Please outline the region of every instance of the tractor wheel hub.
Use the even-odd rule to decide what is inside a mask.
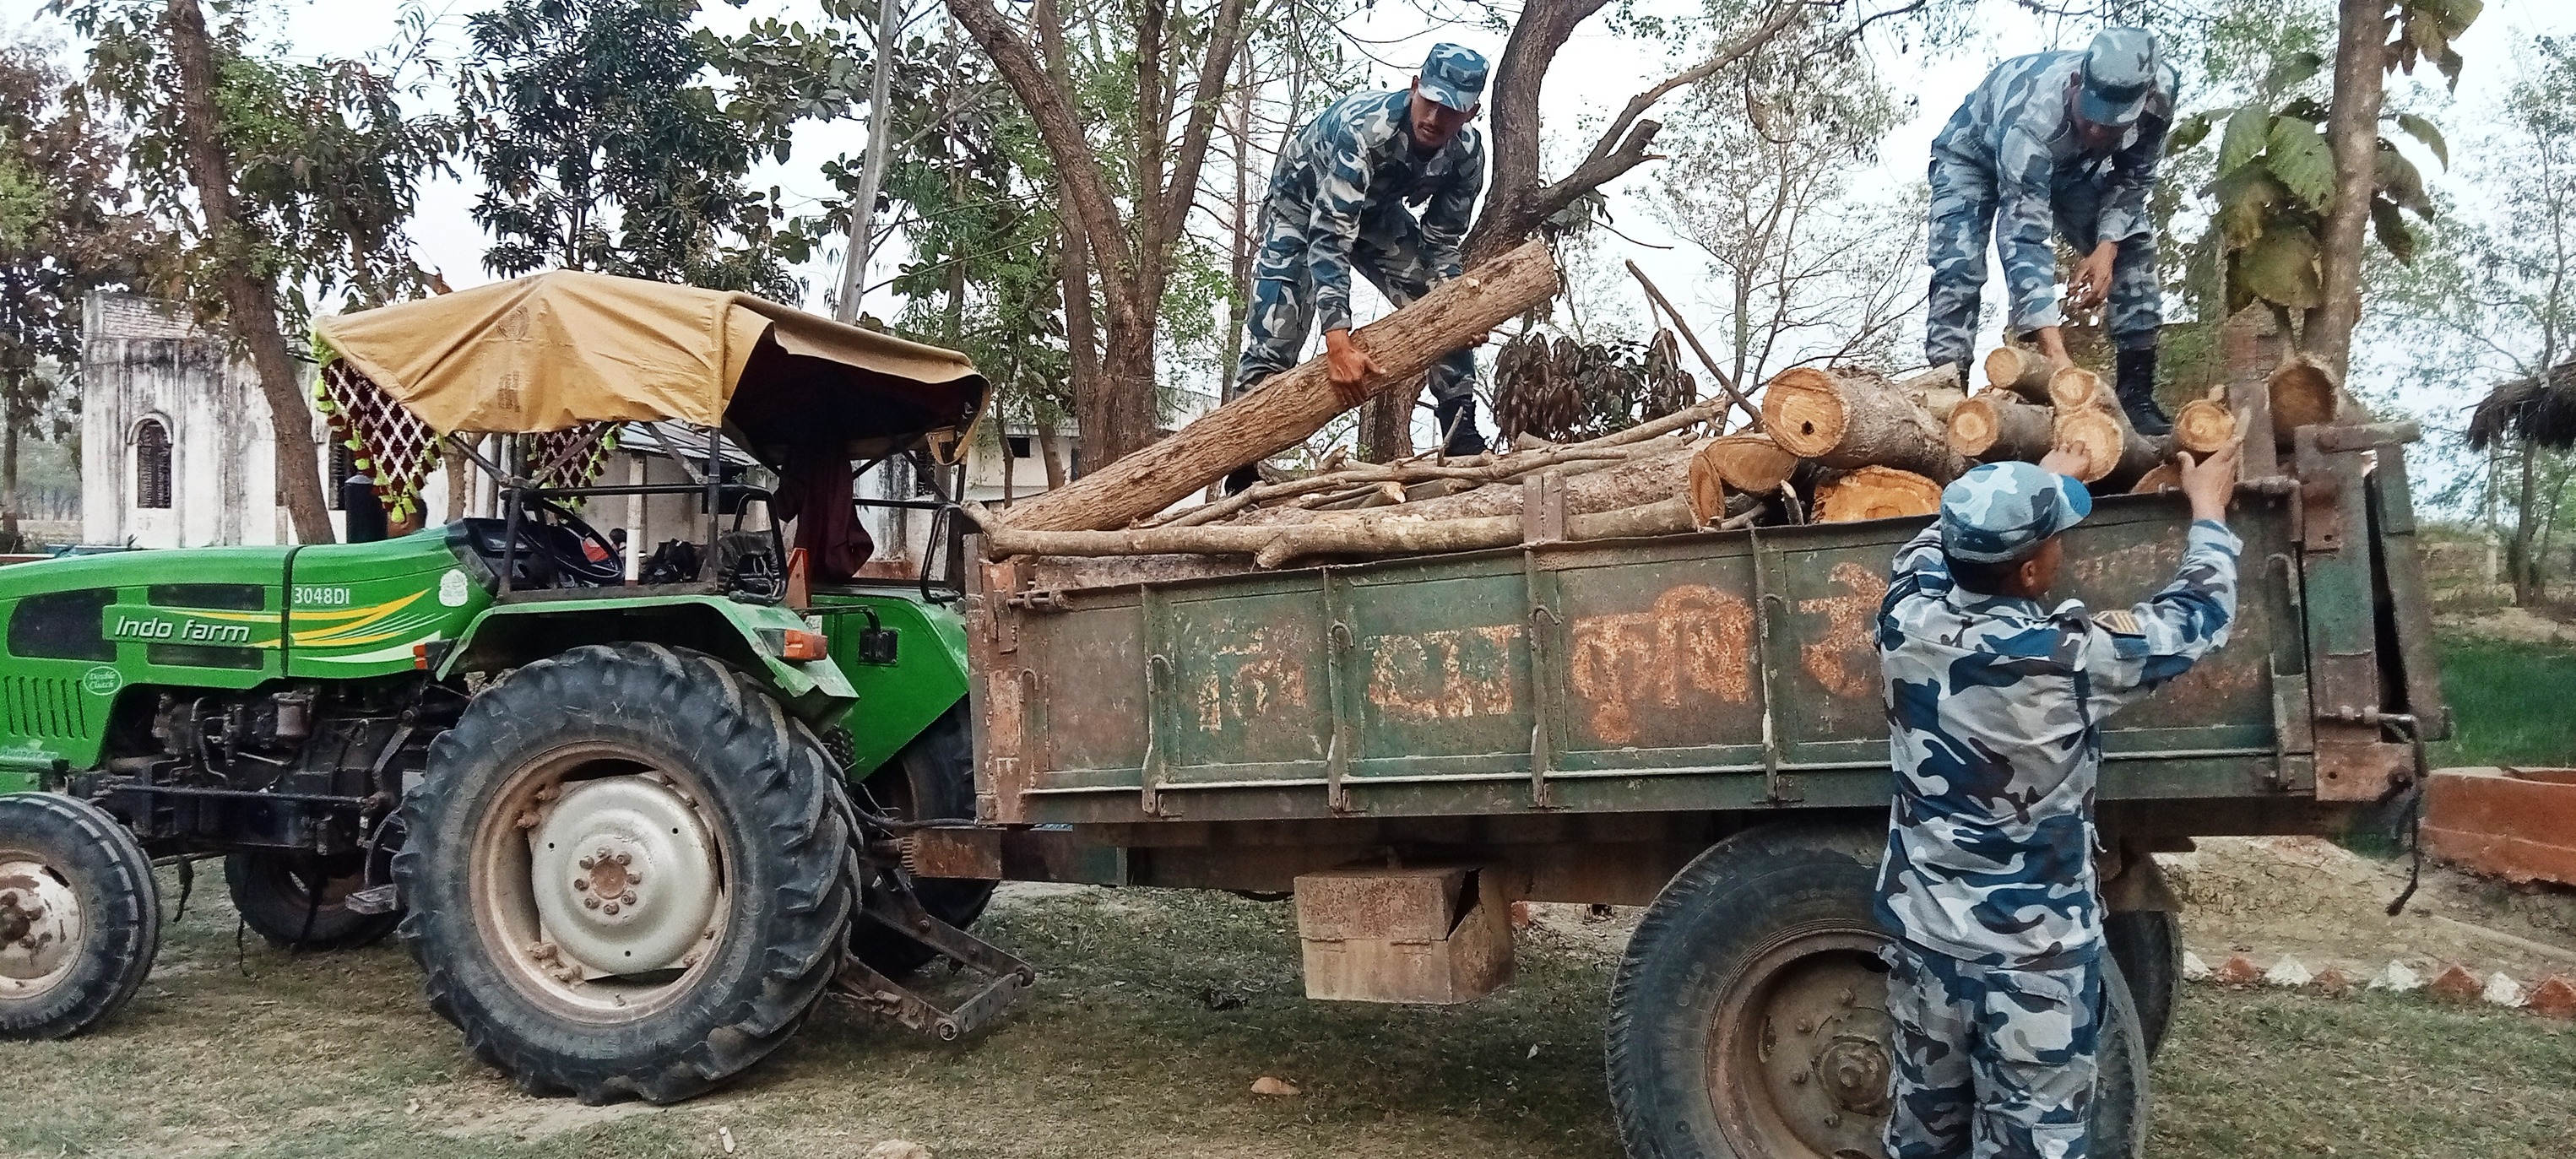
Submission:
[[[544,934],[570,963],[591,977],[644,973],[684,965],[680,959],[697,945],[716,913],[723,887],[715,842],[696,808],[669,783],[653,775],[624,775],[568,784],[530,836],[532,887]]]
[[[25,860],[0,861],[0,996],[22,998],[43,991],[67,976],[78,962],[80,945],[87,931],[77,892],[45,865]]]

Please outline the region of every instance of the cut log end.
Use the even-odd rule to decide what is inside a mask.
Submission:
[[[2067,367],[2052,374],[2047,381],[2047,397],[2049,402],[2060,410],[2073,410],[2083,408],[2105,408],[2115,405],[2111,393],[2099,375],[2082,367]]]
[[[2201,455],[2219,450],[2237,438],[2238,427],[2235,415],[2224,402],[2210,399],[2196,399],[2184,405],[2173,418],[2174,440],[2177,449]]]
[[[2033,402],[2048,401],[2048,387],[2053,368],[2049,360],[2034,350],[2004,345],[1988,355],[1984,364],[1989,386],[1993,390],[2009,391]]]
[[[1816,491],[1814,514],[1818,522],[1842,522],[1927,515],[1938,512],[1943,485],[1916,473],[1869,465],[1820,484]]]
[[[1780,447],[1801,458],[1825,455],[1840,445],[1849,419],[1835,376],[1813,367],[1797,367],[1781,373],[1768,386],[1763,408],[1765,428]]]
[[[1798,458],[1781,448],[1770,438],[1758,435],[1737,435],[1716,439],[1703,448],[1693,464],[1694,479],[1704,470],[1712,473],[1729,489],[1736,492],[1757,494],[1773,492],[1797,470]]]
[[[2053,438],[2053,418],[2049,409],[2031,404],[2012,392],[1990,391],[1964,400],[1951,414],[1945,439],[1955,453],[1985,461],[2034,461],[2046,455]]]
[[[2333,422],[2337,412],[2338,388],[2327,370],[2309,355],[2294,352],[2271,374],[2267,385],[2276,443],[2287,446],[2291,443],[2294,431],[2301,426]]]
[[[2115,412],[2091,407],[2058,412],[2055,429],[2055,444],[2072,450],[2081,455],[2085,464],[2076,477],[2089,485],[2101,482],[2106,490],[2119,491],[2154,468],[2166,457],[2158,442],[2139,435]]]
[[[2129,494],[2154,494],[2170,489],[2178,489],[2181,481],[2180,471],[2176,464],[2166,463],[2157,466],[2141,477],[2129,490]]]

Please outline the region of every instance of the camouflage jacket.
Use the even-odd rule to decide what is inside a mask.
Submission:
[[[2070,599],[2051,612],[2029,599],[1981,596],[1953,585],[1936,523],[1900,549],[1876,626],[1897,786],[1876,894],[1881,925],[1916,946],[1980,964],[2045,969],[2092,960],[2101,938],[2094,864],[2094,805],[2104,718],[2182,673],[2225,641],[2236,610],[2238,538],[2220,522],[2194,522],[2175,581],[2131,609],[2094,613]]]
[[[1350,327],[1351,254],[1373,214],[1402,211],[1405,203],[1423,207],[1420,224],[1425,259],[1436,281],[1461,273],[1460,246],[1483,186],[1485,157],[1481,132],[1470,125],[1433,156],[1418,156],[1411,147],[1409,90],[1352,94],[1328,107],[1295,135],[1276,163],[1269,187],[1267,213],[1283,226],[1303,226],[1315,288],[1314,306],[1324,331]]]
[[[1998,65],[1968,97],[1933,141],[1933,159],[1968,163],[1993,174],[1997,204],[1994,241],[2010,291],[2010,327],[2015,334],[2063,322],[2055,294],[2057,260],[2053,247],[2053,192],[2076,181],[2095,183],[2101,191],[2095,240],[2116,242],[2153,234],[2147,206],[2178,95],[2179,71],[2166,63],[2142,115],[2108,157],[2087,156],[2073,127],[2069,98],[2086,54],[2080,50],[2017,56]]]

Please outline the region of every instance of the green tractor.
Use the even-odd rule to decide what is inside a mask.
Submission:
[[[579,273],[556,273],[325,320],[315,328],[324,408],[401,515],[442,453],[467,456],[493,478],[497,511],[377,543],[142,551],[33,562],[0,573],[0,1036],[59,1037],[94,1027],[133,994],[153,963],[160,910],[152,864],[220,855],[241,920],[273,943],[315,949],[361,944],[399,927],[437,1012],[458,1026],[477,1055],[537,1093],[675,1100],[701,1092],[766,1056],[834,983],[867,1006],[951,1038],[989,1017],[1034,979],[1027,966],[966,934],[992,883],[911,879],[899,851],[909,828],[973,817],[964,628],[937,576],[861,582],[852,464],[899,453],[953,465],[988,392],[965,358],[739,296]],[[622,498],[685,504],[693,536],[666,544],[638,584],[583,512]],[[596,479],[626,422],[699,432],[684,483],[601,485]],[[897,981],[942,954],[991,978],[961,1007],[941,1009]],[[775,488],[726,467],[728,443],[778,475]]]

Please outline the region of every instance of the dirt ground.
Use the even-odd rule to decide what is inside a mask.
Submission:
[[[1545,906],[1519,940],[1519,979],[1491,1000],[1450,1009],[1323,1004],[1302,999],[1290,907],[1204,893],[1009,887],[982,928],[1041,966],[1040,988],[996,1027],[960,1045],[940,1045],[829,1002],[781,1053],[721,1094],[672,1108],[527,1099],[465,1054],[458,1035],[420,1004],[416,971],[398,946],[299,957],[237,939],[217,873],[174,927],[142,996],[100,1032],[72,1042],[0,1045],[12,1098],[0,1103],[0,1150],[13,1155],[323,1156],[860,1156],[885,1139],[917,1140],[942,1159],[1151,1156],[1157,1159],[1368,1155],[1374,1159],[1619,1157],[1600,1074],[1601,1009],[1632,912],[1590,921],[1582,907]],[[2192,1159],[2260,1155],[2562,1157],[2576,1117],[2576,1029],[2517,1013],[2374,995],[2348,999],[2191,986],[2155,1075],[2154,1154]],[[2449,933],[2410,916],[2383,930],[2359,924],[2392,894],[2387,870],[2295,842],[2211,842],[2174,866],[2196,909],[2186,927],[2204,957],[2242,942],[2261,954],[2369,955],[2400,940],[2430,960],[2452,950]],[[2565,895],[2499,893],[2437,871],[2424,892],[2441,914],[2575,947],[2576,907]],[[1297,1084],[1297,1098],[1259,1098],[1249,1086],[1265,1074]],[[2473,940],[2455,948],[2490,969],[2512,962]]]

